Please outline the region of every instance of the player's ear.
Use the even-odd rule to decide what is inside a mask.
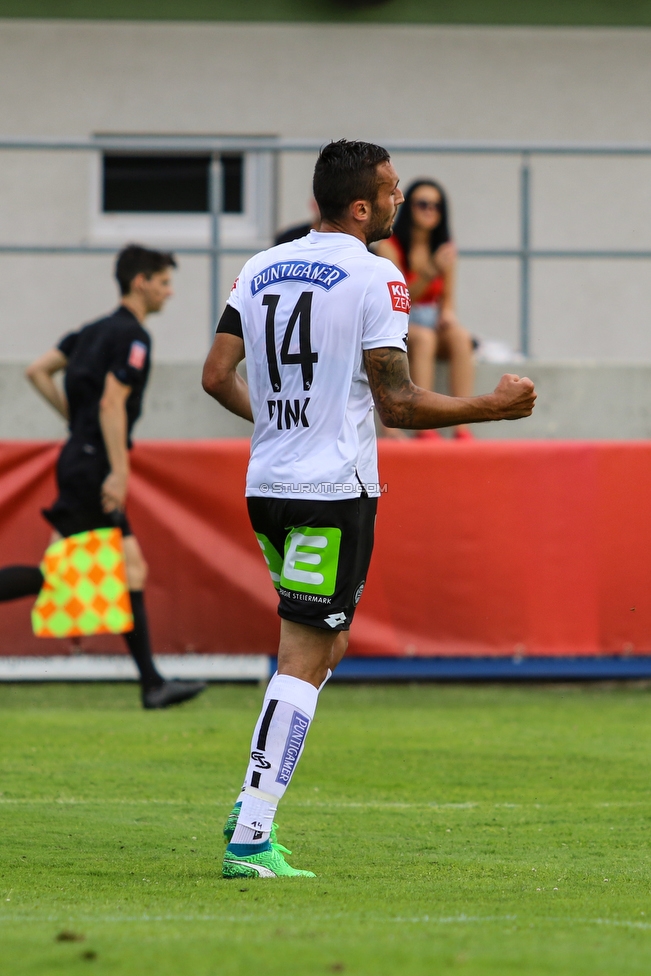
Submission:
[[[130,285],[129,294],[140,290],[145,282],[147,281],[147,276],[142,272],[138,272],[131,281]]]
[[[359,200],[351,203],[351,214],[355,220],[364,221],[368,218],[370,212],[370,207],[367,201],[363,200]]]

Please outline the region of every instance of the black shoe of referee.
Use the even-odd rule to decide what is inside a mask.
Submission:
[[[207,688],[207,682],[165,681],[162,685],[152,688],[142,690],[142,704],[145,709],[161,709],[187,701],[195,697]]]

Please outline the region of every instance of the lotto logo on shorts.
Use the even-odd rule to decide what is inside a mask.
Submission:
[[[387,283],[391,298],[393,310],[409,314],[411,307],[411,298],[407,286],[402,282],[395,281]]]
[[[139,341],[134,341],[131,345],[128,361],[128,365],[140,371],[144,366],[147,355],[147,348],[145,344]]]

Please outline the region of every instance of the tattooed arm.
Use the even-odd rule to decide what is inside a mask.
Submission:
[[[384,426],[408,429],[426,429],[505,419],[512,420],[531,416],[536,396],[532,380],[506,373],[492,394],[475,397],[451,397],[428,391],[414,385],[410,378],[407,354],[396,348],[385,347],[364,351],[364,361],[375,404]]]

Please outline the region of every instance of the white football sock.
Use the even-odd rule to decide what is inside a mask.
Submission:
[[[270,689],[272,684],[278,675],[278,671],[276,670],[268,682],[264,695],[261,713],[254,731],[254,741],[257,735],[259,726],[267,704],[270,697]],[[240,804],[243,800],[247,784],[247,780],[245,779],[240,792],[235,802]]]
[[[278,803],[290,781],[303,749],[305,739],[316,709],[318,690],[309,683],[288,675],[274,675],[267,689],[261,714],[255,727],[251,748],[251,756],[241,797],[242,804],[231,844],[263,844],[268,840]]]

